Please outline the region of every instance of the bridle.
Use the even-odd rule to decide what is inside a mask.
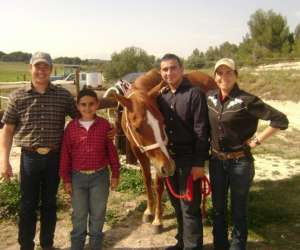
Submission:
[[[165,133],[165,137],[164,141],[159,141],[153,144],[145,146],[140,144],[134,135],[133,131],[129,123],[128,116],[128,111],[126,107],[124,107],[125,120],[126,124],[126,128],[130,134],[134,142],[141,152],[141,153],[145,153],[146,152],[157,148],[161,148],[166,146],[168,142],[168,138],[167,137]],[[127,96],[128,98],[134,94],[136,93],[133,91]]]

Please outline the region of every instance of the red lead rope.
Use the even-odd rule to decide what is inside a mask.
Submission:
[[[192,201],[193,199],[193,177],[190,175],[187,180],[186,192],[183,194],[177,194],[174,190],[170,181],[169,177],[166,177],[165,181],[171,194],[176,198],[179,199],[183,199],[188,201]],[[211,187],[209,179],[208,180],[207,176],[205,176],[201,178],[201,185],[200,189],[202,196],[202,215],[204,219],[206,216],[206,201],[211,192]]]

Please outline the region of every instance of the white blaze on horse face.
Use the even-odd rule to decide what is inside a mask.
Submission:
[[[160,149],[161,149],[168,159],[170,159],[170,157],[167,150],[164,140],[162,138],[159,125],[159,121],[147,110],[146,112],[147,122],[149,124],[153,131],[156,142],[160,144]]]

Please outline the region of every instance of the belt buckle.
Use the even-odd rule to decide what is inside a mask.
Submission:
[[[36,149],[36,152],[41,155],[45,155],[49,153],[51,149],[47,147],[40,147]]]
[[[223,152],[219,152],[219,155],[222,160],[228,160],[228,158],[227,154]]]
[[[92,174],[96,173],[96,171],[94,170],[82,170],[78,172],[89,175]]]

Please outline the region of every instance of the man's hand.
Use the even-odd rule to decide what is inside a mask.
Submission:
[[[4,181],[10,181],[10,180],[13,175],[12,168],[9,162],[7,163],[1,164],[0,169],[0,179],[4,179]]]
[[[191,172],[192,178],[193,176],[193,181],[197,181],[196,180],[205,176],[205,172],[204,167],[200,166],[194,166],[193,168],[192,166]]]
[[[64,188],[65,192],[71,196],[72,194],[72,184],[70,183],[64,183]]]
[[[117,187],[119,183],[119,178],[111,178],[111,190],[114,190],[112,191],[116,190]]]
[[[116,128],[113,126],[111,126],[111,130],[107,133],[107,138],[111,140],[114,140],[116,133]]]

